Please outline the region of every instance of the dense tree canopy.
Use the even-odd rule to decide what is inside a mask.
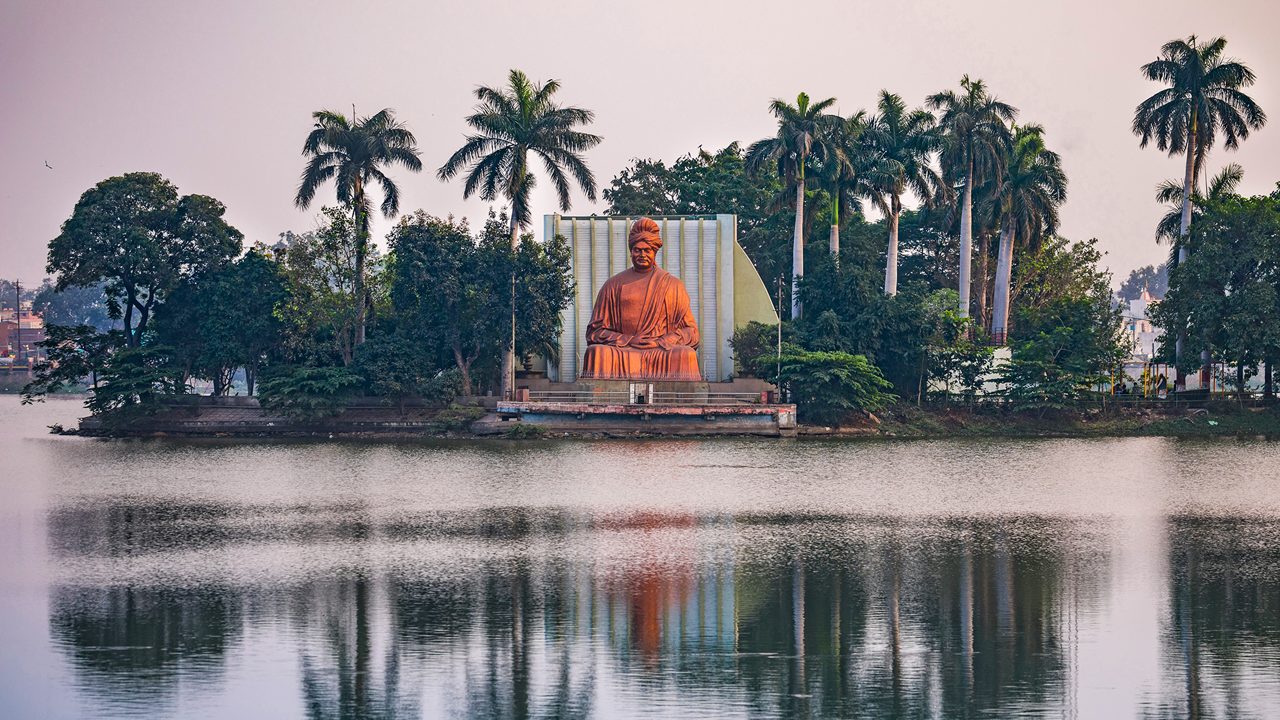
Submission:
[[[122,318],[126,345],[139,347],[153,311],[184,279],[225,265],[241,251],[242,234],[223,220],[224,206],[213,198],[197,195],[179,196],[176,187],[156,173],[131,173],[102,181],[82,195],[60,233],[49,245],[47,270],[56,275],[56,290],[104,285],[111,318]]]

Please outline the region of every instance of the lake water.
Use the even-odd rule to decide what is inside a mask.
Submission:
[[[1248,440],[1099,439],[906,442],[715,440],[358,443],[354,442],[108,441],[49,436],[45,425],[70,422],[82,411],[73,399],[24,408],[2,395],[0,421],[0,714],[4,718],[782,718],[865,717],[1273,718],[1280,715],[1280,443]]]

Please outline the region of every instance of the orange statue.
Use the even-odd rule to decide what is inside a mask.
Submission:
[[[587,347],[581,377],[585,379],[628,379],[697,381],[701,379],[696,352],[699,342],[699,334],[686,289],[680,280],[656,265],[655,256],[662,243],[659,225],[650,218],[641,218],[629,229],[628,244],[633,267],[616,274],[604,283],[597,296],[586,332]]]

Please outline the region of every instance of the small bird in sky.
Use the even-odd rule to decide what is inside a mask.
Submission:
[[[44,163],[45,167],[52,170],[53,169],[52,166],[46,161],[45,160]]]

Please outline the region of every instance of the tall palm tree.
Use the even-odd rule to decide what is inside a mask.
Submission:
[[[1181,228],[1184,188],[1182,184],[1175,180],[1166,180],[1157,186],[1156,198],[1157,202],[1168,204],[1168,209],[1157,225],[1156,234],[1157,242],[1170,242],[1172,246],[1170,267],[1176,267],[1178,255],[1182,244]],[[1219,200],[1234,193],[1243,178],[1243,170],[1240,164],[1230,163],[1209,181],[1206,195],[1193,189],[1189,196],[1191,211],[1190,220],[1192,224],[1199,218],[1201,210],[1208,202]]]
[[[876,183],[878,194],[888,199],[882,204],[887,205],[886,220],[889,232],[884,291],[887,295],[895,295],[897,290],[899,220],[902,209],[902,196],[911,191],[924,205],[931,205],[936,198],[945,198],[950,190],[932,165],[932,154],[941,148],[941,138],[933,114],[924,109],[908,110],[901,97],[882,89],[877,105],[878,112],[870,121],[864,135],[869,146],[881,157],[885,171],[882,182]]]
[[[1178,262],[1184,261],[1189,253],[1186,241],[1192,217],[1191,195],[1194,177],[1204,156],[1215,144],[1218,132],[1222,131],[1227,149],[1233,149],[1254,130],[1265,124],[1266,116],[1256,102],[1240,89],[1254,84],[1254,72],[1240,61],[1222,57],[1227,41],[1220,36],[1203,44],[1193,35],[1184,40],[1174,40],[1163,45],[1159,58],[1142,66],[1141,71],[1147,79],[1169,85],[1138,104],[1131,128],[1140,138],[1140,148],[1154,139],[1158,148],[1172,155],[1186,154],[1177,253]],[[1175,341],[1175,366],[1181,368],[1185,337],[1180,334]],[[1185,373],[1177,369],[1175,390],[1185,389]],[[1208,363],[1207,348],[1202,355],[1203,365]]]
[[[818,187],[827,193],[831,218],[829,237],[829,249],[835,262],[839,263],[841,214],[861,211],[861,200],[867,199],[884,212],[888,212],[876,188],[885,181],[889,168],[880,155],[866,142],[864,134],[868,121],[866,112],[860,110],[847,119],[836,122],[818,139],[813,151],[816,160],[814,170]]]
[[[1046,148],[1043,138],[1044,131],[1041,126],[1032,124],[1015,128],[1011,149],[1005,165],[1006,169],[998,189],[1000,233],[992,318],[992,335],[995,342],[1004,343],[1008,328],[1012,263],[1015,243],[1033,242],[1055,231],[1058,223],[1058,208],[1065,201],[1067,181],[1059,156]]]
[[[529,166],[529,153],[539,157],[556,190],[560,209],[566,212],[571,206],[570,175],[590,201],[596,200],[597,182],[580,153],[600,144],[602,137],[576,129],[593,121],[594,114],[587,109],[559,106],[553,99],[560,86],[559,81],[552,79],[542,84],[533,83],[521,70],[511,69],[506,88],[478,87],[475,92],[478,104],[465,122],[476,132],[436,171],[439,179],[447,181],[466,169],[464,199],[478,193],[481,199],[491,202],[501,195],[510,203],[511,248],[517,248],[520,230],[531,223],[530,195],[537,181]],[[502,357],[502,396],[510,399],[514,387],[515,281],[512,277],[512,345],[504,349]]]
[[[537,181],[528,163],[531,153],[539,158],[557,193],[560,209],[565,212],[571,208],[570,175],[590,201],[596,200],[597,184],[581,153],[598,145],[603,138],[576,129],[593,121],[594,114],[587,109],[560,106],[554,102],[554,96],[561,87],[559,81],[552,79],[542,84],[533,83],[521,70],[511,69],[505,88],[478,87],[475,92],[478,104],[465,122],[475,131],[436,173],[441,180],[450,180],[466,168],[464,199],[476,194],[483,200],[491,202],[501,196],[511,204],[510,221],[513,248],[517,245],[520,229],[531,223],[530,194]]]
[[[961,80],[961,94],[948,90],[929,96],[926,102],[931,109],[942,111],[938,123],[943,133],[941,160],[944,176],[952,183],[963,183],[960,226],[959,312],[962,317],[969,317],[973,228],[972,216],[974,187],[987,175],[999,179],[1003,172],[1003,165],[1010,139],[1007,123],[1016,119],[1017,109],[989,94],[984,82],[965,75]]]
[[[755,142],[748,148],[745,163],[747,171],[756,175],[774,163],[785,187],[795,192],[795,221],[793,239],[792,319],[800,318],[802,311],[798,289],[804,270],[804,211],[805,169],[815,145],[834,126],[843,120],[837,116],[829,115],[824,112],[835,103],[835,98],[828,98],[812,104],[807,93],[800,92],[794,106],[778,98],[770,103],[769,110],[778,119],[778,130],[776,136]]]
[[[323,110],[312,113],[316,124],[304,142],[303,155],[311,157],[302,175],[295,199],[297,207],[306,208],[311,204],[320,185],[332,179],[336,183],[337,199],[351,209],[356,230],[355,247],[355,279],[353,291],[356,311],[354,344],[362,344],[365,336],[365,320],[368,301],[364,284],[365,261],[368,247],[371,205],[367,190],[371,182],[376,182],[382,190],[381,212],[388,219],[399,212],[399,187],[382,169],[387,166],[400,165],[415,173],[422,167],[414,135],[396,119],[391,109],[384,109],[363,119],[353,114],[350,119],[338,112]]]

